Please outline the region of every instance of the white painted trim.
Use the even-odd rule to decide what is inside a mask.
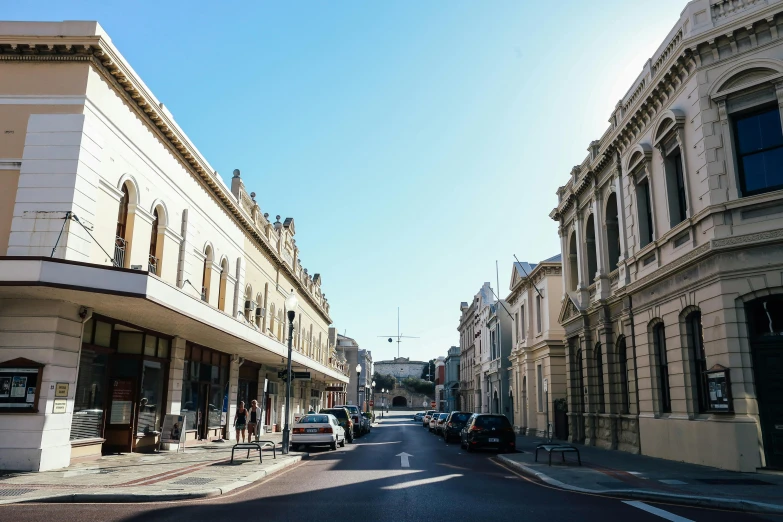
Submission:
[[[122,192],[110,184],[99,175],[98,180],[99,188],[114,199],[118,203],[120,202],[123,196]]]
[[[165,227],[164,231],[163,232],[164,236],[168,239],[170,239],[177,243],[182,243],[183,239],[180,235],[171,229],[171,227]]]
[[[0,105],[84,105],[86,101],[86,95],[0,95]]]

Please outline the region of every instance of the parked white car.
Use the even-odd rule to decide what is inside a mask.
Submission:
[[[329,446],[331,450],[336,450],[338,445],[344,448],[346,441],[346,435],[344,429],[334,415],[328,414],[309,414],[302,417],[293,425],[291,439],[291,443],[294,450],[298,450],[306,446]]]

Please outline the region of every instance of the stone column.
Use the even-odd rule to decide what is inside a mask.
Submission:
[[[611,292],[610,282],[608,277],[609,271],[608,250],[607,245],[608,243],[606,225],[604,218],[604,205],[603,196],[597,188],[594,192],[593,209],[596,244],[597,276],[597,296],[601,299],[608,298]]]
[[[226,440],[234,440],[236,437],[235,432],[232,428],[232,422],[237,408],[236,401],[237,403],[239,368],[239,357],[232,355],[230,363],[228,403],[226,425]]]
[[[166,412],[170,414],[181,414],[181,408],[182,392],[185,360],[184,360],[186,344],[186,340],[180,337],[176,337],[171,341],[170,350],[171,356],[169,364],[169,373],[166,404]],[[164,443],[160,446],[165,450],[176,449],[176,445],[167,443]]]
[[[558,227],[558,234],[560,238],[561,250],[562,268],[561,272],[562,278],[562,285],[563,291],[562,298],[565,299],[570,289],[569,287],[570,275],[570,263],[567,257],[569,255],[567,242],[566,231],[562,224]]]

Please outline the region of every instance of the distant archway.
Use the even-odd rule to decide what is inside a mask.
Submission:
[[[408,406],[406,397],[400,396],[396,396],[393,398],[392,405],[394,407],[406,407]]]

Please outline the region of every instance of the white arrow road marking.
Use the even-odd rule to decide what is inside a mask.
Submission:
[[[690,519],[685,518],[655,507],[651,506],[639,501],[624,501],[625,504],[642,510],[672,522],[694,522]]]
[[[409,457],[410,457],[414,456],[404,452],[397,455],[396,456],[401,458],[401,467],[404,468],[408,468],[410,467],[409,462]]]

